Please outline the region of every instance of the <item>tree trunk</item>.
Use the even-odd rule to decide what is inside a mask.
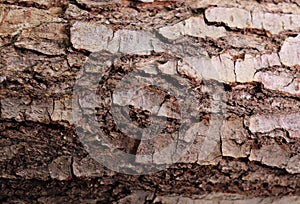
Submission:
[[[300,94],[300,4],[298,0],[249,1],[213,0],[176,1],[160,0],[140,1],[118,0],[65,0],[59,1],[41,0],[0,0],[0,199],[1,203],[221,203],[300,203],[300,124],[299,120]]]

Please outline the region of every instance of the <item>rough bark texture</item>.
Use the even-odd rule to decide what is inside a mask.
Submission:
[[[296,0],[236,0],[171,1],[163,0],[143,1],[111,0],[73,0],[52,1],[48,0],[0,0],[0,203],[221,203],[300,203],[300,196],[300,99],[300,2]],[[176,99],[166,91],[153,87],[135,90],[127,93],[115,92],[121,80],[133,70],[143,70],[146,78],[154,78],[158,74],[176,76],[180,83],[190,87],[199,102],[198,109],[190,114],[200,120],[191,121],[183,143],[192,143],[187,153],[166,169],[147,175],[125,175],[111,170],[96,162],[91,155],[92,150],[85,148],[76,130],[78,121],[72,119],[72,105],[73,89],[77,79],[85,78],[79,86],[83,87],[96,76],[95,64],[107,68],[101,70],[102,78],[96,91],[100,102],[95,110],[97,119],[108,140],[120,150],[133,154],[151,154],[151,162],[161,165],[161,158],[154,153],[171,142],[177,133],[182,120]],[[119,129],[113,117],[112,104],[118,108],[120,117],[126,102],[130,104],[129,115],[134,125],[146,128],[152,119],[158,123],[166,122],[166,126],[154,141],[138,140],[129,137]],[[89,107],[91,93],[84,93],[76,102],[85,115]],[[205,154],[201,146],[208,132],[214,135],[209,153]],[[99,52],[104,56],[121,56],[113,61],[96,58]],[[226,111],[214,108],[211,101],[218,101]],[[90,135],[96,134],[88,127],[81,127]],[[188,141],[193,131],[197,133],[195,140]],[[89,137],[86,143],[91,144],[97,140]],[[152,112],[157,112],[157,117],[149,118]],[[211,130],[212,121],[218,125]],[[134,131],[129,125],[125,130]]]

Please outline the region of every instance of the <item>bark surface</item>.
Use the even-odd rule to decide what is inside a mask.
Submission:
[[[43,0],[0,0],[0,203],[237,203],[300,203],[300,197],[300,87],[300,0],[235,0],[172,1],[164,0],[142,1],[116,0],[63,0],[59,1]],[[135,155],[146,154],[150,157],[133,161],[140,167],[131,172],[137,174],[150,170],[155,172],[148,175],[128,175],[112,171],[95,160],[96,155],[105,155],[103,142],[97,135],[97,130],[87,121],[95,117],[106,139],[118,150]],[[131,83],[139,84],[141,79],[146,79],[151,83],[166,85],[165,89],[154,86],[132,88],[126,92],[122,88],[131,87],[124,84],[125,77],[138,69],[143,75],[131,77]],[[153,124],[165,124],[154,140],[138,140],[154,134],[140,135],[136,140],[125,133],[137,134],[139,130]],[[175,152],[167,152],[162,156],[156,152],[172,143],[175,138],[178,149],[187,144],[192,146],[175,162]],[[184,113],[180,95],[184,90],[177,87],[189,87],[196,100],[196,109],[188,107]],[[117,165],[121,172],[132,168],[126,161],[114,164],[114,157],[106,155],[113,165]],[[170,78],[178,84],[174,92],[177,97],[166,91]],[[156,172],[154,168],[164,167],[166,157],[170,162],[167,168]],[[96,93],[98,102],[94,108],[92,95]],[[95,88],[91,83],[99,78],[99,82]],[[185,134],[180,138],[176,137],[183,129]],[[125,119],[126,111],[129,117],[130,125]],[[185,119],[186,112],[190,118]],[[161,75],[166,79],[158,79]]]

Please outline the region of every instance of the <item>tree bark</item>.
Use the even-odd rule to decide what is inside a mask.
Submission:
[[[243,1],[217,0],[172,1],[164,0],[142,1],[116,0],[111,1],[75,0],[52,1],[48,0],[0,0],[0,186],[0,203],[220,203],[226,202],[239,203],[300,203],[300,124],[299,120],[300,94],[300,2],[296,0]],[[134,157],[118,157],[117,151],[128,153]],[[173,145],[171,151],[159,151]],[[162,124],[162,131],[154,132]],[[133,155],[145,155],[148,157],[137,157]]]

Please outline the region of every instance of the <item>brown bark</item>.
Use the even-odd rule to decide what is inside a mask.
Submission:
[[[186,202],[218,202],[222,200],[241,200],[246,203],[253,198],[252,202],[271,203],[286,195],[287,202],[299,203],[300,189],[300,163],[299,114],[300,18],[300,4],[298,0],[274,1],[167,1],[159,0],[152,2],[117,0],[112,1],[72,0],[56,1],[0,0],[0,203],[111,203],[159,203]],[[151,67],[144,73],[147,78],[156,78],[156,71],[164,76],[175,73],[179,84],[190,87],[198,102],[197,111],[190,110],[189,127],[195,125],[198,134],[187,154],[165,169],[148,175],[128,175],[113,171],[95,161],[92,154],[98,150],[92,145],[98,140],[89,136],[96,134],[85,126],[80,127],[85,131],[89,140],[85,144],[78,134],[79,125],[72,119],[74,88],[79,79],[86,77],[85,82],[90,82],[96,77],[94,63],[106,67],[96,91],[101,102],[95,111],[99,124],[109,141],[120,150],[133,154],[151,153],[158,166],[162,165],[154,157],[155,151],[168,145],[178,132],[183,120],[177,117],[179,113],[179,101],[165,90],[153,87],[141,91],[143,95],[151,98],[143,102],[133,101],[128,114],[137,127],[148,127],[152,120],[162,123],[166,121],[166,126],[157,139],[151,142],[136,140],[123,133],[114,121],[111,102],[116,102],[121,118],[123,109],[122,101],[117,102],[112,96],[123,78],[133,71]],[[208,133],[216,136],[208,155],[200,151]],[[77,105],[85,112],[92,91],[82,95]],[[154,100],[160,104],[161,115],[151,119],[151,105]],[[224,110],[212,109],[212,101],[216,101],[225,106]],[[207,131],[212,123],[217,124],[212,134]],[[212,193],[221,193],[219,197],[202,197]],[[209,67],[212,63],[217,72],[210,74]],[[203,67],[198,68],[191,63],[193,59],[196,65],[203,62]],[[92,55],[100,52],[103,58]],[[133,131],[130,127],[125,125],[125,130]],[[111,56],[115,57],[115,61],[109,61]],[[225,9],[219,12],[213,8]],[[163,85],[169,81],[162,80]]]

